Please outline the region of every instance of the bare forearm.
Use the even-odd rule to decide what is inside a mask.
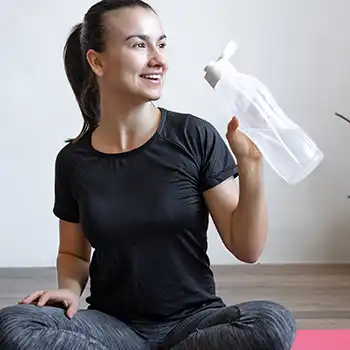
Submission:
[[[79,258],[69,254],[59,254],[57,258],[57,267],[58,287],[61,289],[68,289],[79,295],[81,295],[83,292],[87,283],[89,274],[89,263]]]
[[[234,254],[243,261],[248,262],[255,262],[261,255],[266,239],[268,227],[267,210],[265,199],[262,177],[262,160],[248,162],[243,160],[238,159],[239,179],[239,201],[236,209],[233,214],[231,228],[231,235],[234,248]]]

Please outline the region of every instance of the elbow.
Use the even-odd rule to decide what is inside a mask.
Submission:
[[[254,264],[257,263],[260,258],[262,254],[262,250],[257,250],[253,251],[253,250],[248,251],[244,250],[230,249],[231,253],[235,256],[235,258],[244,263],[250,264]]]
[[[266,234],[264,231],[252,232],[248,232],[248,230],[239,231],[235,229],[235,236],[232,232],[229,237],[230,239],[226,241],[225,246],[234,257],[243,263],[252,264],[256,263],[260,258],[263,252],[266,240]]]
[[[257,263],[260,257],[261,256],[255,255],[246,255],[248,256],[240,257],[236,257],[242,262],[248,264],[253,264]]]
[[[244,263],[251,264],[255,264],[260,259],[264,249],[265,243],[265,239],[266,235],[261,235],[258,239],[242,240],[237,239],[232,241],[230,245],[229,250],[238,260]]]

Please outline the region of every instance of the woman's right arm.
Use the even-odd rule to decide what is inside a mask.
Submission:
[[[59,231],[60,239],[57,260],[57,266],[58,288],[61,289],[67,289],[81,296],[86,286],[89,276],[89,267],[91,255],[91,246],[85,237],[81,228],[81,224],[77,223],[71,223],[60,219],[59,224]]]
[[[89,268],[91,253],[91,247],[84,235],[80,224],[60,220],[59,227],[60,239],[57,262],[58,289],[49,291],[38,291],[29,295],[19,302],[19,304],[29,304],[33,303],[38,306],[42,306],[49,304],[63,303],[66,309],[66,313],[69,318],[72,318],[78,310],[80,297],[84,290],[89,276]]]

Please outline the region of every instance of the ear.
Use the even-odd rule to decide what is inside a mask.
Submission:
[[[100,77],[103,75],[103,62],[101,54],[95,51],[96,50],[89,49],[87,52],[86,57],[89,64],[92,69],[97,76]]]

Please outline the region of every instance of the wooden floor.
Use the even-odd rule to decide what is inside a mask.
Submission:
[[[288,307],[295,315],[299,329],[350,328],[350,265],[302,265],[282,266],[241,265],[232,267],[224,266],[213,266],[217,285],[217,291],[227,304],[232,304],[249,300],[264,299],[276,301]],[[0,269],[0,308],[13,304],[31,292],[36,290],[56,288],[56,282],[55,269],[49,268],[42,269]],[[88,289],[83,295],[81,307],[86,307],[84,298],[88,295]]]

